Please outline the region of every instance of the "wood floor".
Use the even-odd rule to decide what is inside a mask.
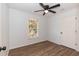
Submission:
[[[79,52],[76,51],[67,47],[55,44],[56,43],[52,43],[48,41],[44,41],[44,42],[37,43],[32,45],[22,47],[11,50],[10,51],[9,56],[79,56]]]

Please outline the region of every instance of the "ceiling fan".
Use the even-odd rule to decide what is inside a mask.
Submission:
[[[44,5],[43,3],[39,3],[39,5],[44,9],[42,10],[33,11],[36,12],[44,11],[43,16],[47,13],[49,12],[54,13],[56,13],[56,11],[50,10],[54,8],[60,7],[60,4],[57,4],[53,6],[49,7],[49,5]]]

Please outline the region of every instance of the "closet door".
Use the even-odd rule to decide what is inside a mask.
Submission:
[[[62,45],[75,49],[75,17],[69,17],[62,19],[61,24],[61,33],[60,31],[61,37],[61,45]]]
[[[79,16],[77,16],[76,19],[76,50],[79,51]]]

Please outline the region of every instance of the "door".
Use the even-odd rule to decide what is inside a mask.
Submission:
[[[68,17],[63,19],[62,18],[61,25],[62,23],[61,28],[62,26],[61,30],[60,35],[61,33],[61,45],[62,45],[75,49],[75,17]]]
[[[3,3],[0,3],[0,56],[4,56],[8,55],[9,49],[8,48],[9,42],[8,44],[9,36],[9,27],[8,23],[9,25],[8,14],[8,8],[7,4]]]
[[[77,16],[76,19],[76,50],[79,51],[79,16]]]

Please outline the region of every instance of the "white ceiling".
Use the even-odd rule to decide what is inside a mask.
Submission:
[[[29,13],[35,13],[34,11],[36,11],[36,10],[44,9],[38,3],[8,3],[8,4],[10,8],[15,8],[15,9],[21,10],[26,12],[29,12]],[[60,3],[61,6],[52,10],[55,10],[57,13],[64,11],[74,8],[78,6],[78,3]],[[49,6],[52,6],[55,5],[55,3],[44,3],[44,4],[48,4]],[[38,13],[35,14],[42,14],[43,12],[40,13],[39,11]],[[49,13],[49,14],[52,14],[52,13]],[[57,4],[57,3],[56,3]]]

